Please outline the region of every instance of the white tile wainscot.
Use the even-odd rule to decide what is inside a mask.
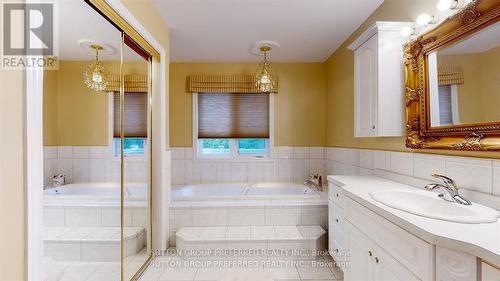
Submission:
[[[246,182],[291,182],[302,183],[310,173],[318,173],[326,178],[325,169],[325,147],[276,147],[271,149],[269,158],[263,159],[237,159],[226,161],[218,159],[196,159],[196,156],[191,147],[183,148],[171,148],[173,157],[172,160],[172,184],[182,185],[185,184],[215,183],[235,182],[239,183]]]
[[[243,201],[175,201],[170,204],[170,245],[175,246],[175,234],[181,227],[246,226],[281,226],[286,225],[320,226],[327,229],[328,211],[328,207],[327,198],[319,200],[279,201],[265,200]]]
[[[56,174],[62,174],[66,175],[66,183],[87,182],[118,182],[120,178],[120,167],[119,158],[112,157],[112,149],[107,146],[44,146],[44,185],[50,184],[52,176]],[[126,182],[147,182],[147,161],[143,158],[130,158],[126,161],[124,174]]]

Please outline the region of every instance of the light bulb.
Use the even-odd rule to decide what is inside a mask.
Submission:
[[[415,29],[413,27],[409,26],[405,27],[403,27],[400,31],[400,35],[403,37],[407,37],[413,34],[414,34]]]
[[[458,5],[458,1],[456,0],[440,0],[437,5],[437,9],[442,12],[451,9],[455,9]]]
[[[97,83],[101,83],[103,79],[102,80],[102,75],[100,73],[96,72],[95,71],[92,75],[92,80]]]
[[[421,26],[424,26],[430,23],[434,20],[434,17],[424,13],[424,14],[419,15],[416,19],[416,23]]]
[[[270,80],[268,76],[266,75],[264,75],[260,78],[260,82],[264,84],[270,83]]]

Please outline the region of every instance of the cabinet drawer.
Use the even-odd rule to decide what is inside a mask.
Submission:
[[[500,281],[500,268],[498,268],[494,267],[487,263],[483,262],[481,262],[481,275],[482,281]]]
[[[334,238],[338,241],[343,243],[344,241],[344,220],[343,209],[339,208],[336,204],[332,204],[333,211],[332,214],[332,221],[331,221]]]
[[[329,199],[331,200],[340,207],[343,208],[344,208],[345,204],[345,200],[344,195],[342,188],[339,187],[334,184],[330,183],[329,184]]]
[[[329,252],[333,259],[337,262],[348,262],[349,260],[349,251],[345,249],[342,244],[343,244],[331,237],[329,241]]]
[[[434,254],[432,246],[428,243],[411,234],[392,223],[356,202],[348,198],[346,200],[346,207],[344,211],[345,219],[357,227],[371,238],[377,244],[422,280],[433,280],[432,270],[434,262]]]

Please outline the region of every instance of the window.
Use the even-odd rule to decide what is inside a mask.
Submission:
[[[457,91],[457,85],[452,84],[448,85],[442,85],[438,86],[439,106],[439,121],[441,126],[459,124],[458,110]]]
[[[124,124],[124,156],[133,157],[145,157],[147,133],[147,93],[126,93],[125,95],[124,105],[125,109]],[[118,157],[120,156],[121,145],[120,138],[120,93],[114,93],[113,96],[113,156]]]
[[[269,94],[265,93],[261,94],[231,93],[198,93],[197,98],[197,150],[198,156],[204,158],[220,157],[224,158],[251,157],[262,158],[268,155],[269,147],[269,131],[270,123],[269,119],[270,99]]]

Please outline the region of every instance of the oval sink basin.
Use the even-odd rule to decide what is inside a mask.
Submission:
[[[372,192],[369,194],[374,200],[392,208],[413,214],[429,218],[461,223],[487,223],[496,222],[499,216],[499,212],[491,208],[473,203],[472,205],[461,205],[457,203],[448,202],[440,198],[437,193],[426,191],[414,191],[392,190]]]

